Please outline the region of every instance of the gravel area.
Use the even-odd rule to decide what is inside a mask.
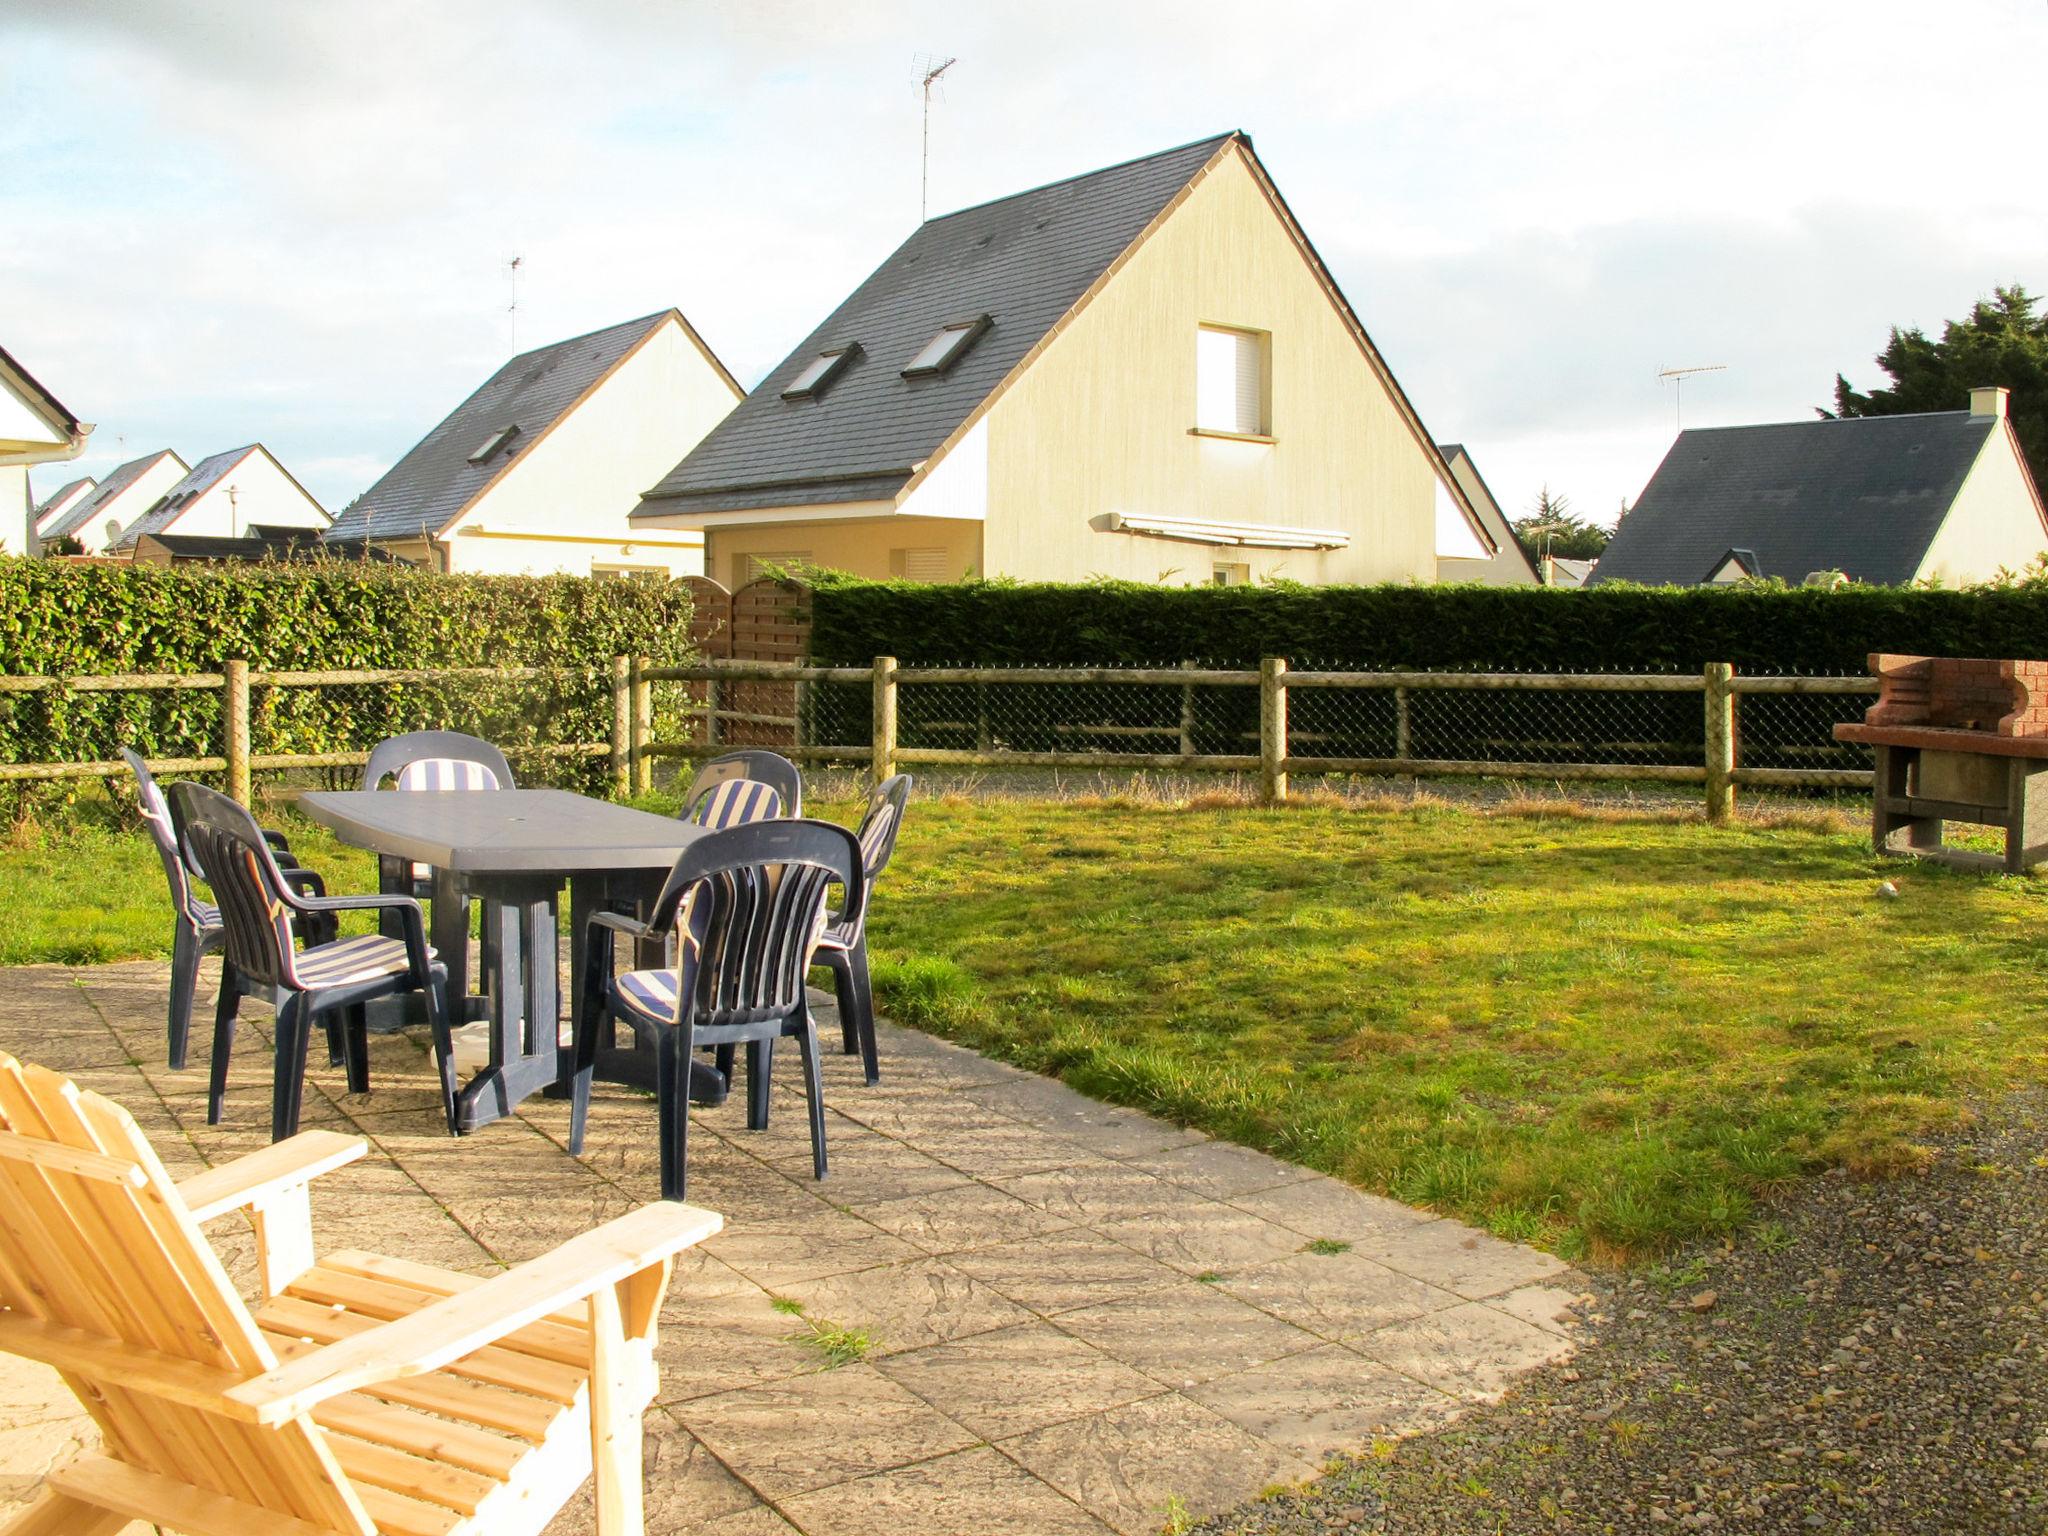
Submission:
[[[1596,1335],[1572,1360],[1531,1375],[1503,1402],[1475,1410],[1447,1429],[1338,1464],[1301,1494],[1277,1495],[1187,1530],[1205,1536],[1309,1536],[1313,1533],[1645,1532],[1709,1529],[1733,1533],[1855,1532],[1857,1536],[2048,1532],[2048,1094],[2010,1098],[1938,1152],[1926,1174],[1870,1184],[1835,1175],[1804,1181],[1734,1247],[1693,1250],[1651,1270],[1591,1278],[1583,1306]]]

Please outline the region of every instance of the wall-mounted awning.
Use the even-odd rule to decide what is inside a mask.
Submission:
[[[1351,535],[1339,530],[1243,523],[1111,512],[1100,521],[1104,531],[1119,531],[1133,534],[1215,546],[1281,549],[1339,549],[1348,547]]]

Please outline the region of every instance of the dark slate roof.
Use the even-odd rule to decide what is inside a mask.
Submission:
[[[95,514],[125,491],[156,462],[168,456],[177,459],[172,450],[160,450],[119,466],[103,480],[93,494],[78,504],[57,523],[40,535],[43,539],[52,540],[75,534],[89,523]]]
[[[33,516],[39,519],[81,487],[96,488],[96,484],[89,475],[77,478],[62,485],[36,505]]]
[[[206,457],[197,463],[146,512],[131,522],[116,541],[115,548],[130,548],[143,535],[158,535],[171,526],[189,505],[214,486],[248,456],[261,450],[260,444],[250,444]]]
[[[152,541],[167,551],[174,559],[216,561],[261,561],[267,559],[301,562],[318,559],[365,558],[378,563],[397,563],[383,551],[358,541],[336,545],[323,542],[320,529],[253,525],[248,535],[237,537],[167,533],[151,535]]]
[[[1814,570],[1839,570],[1858,582],[1885,585],[1909,584],[1998,419],[1961,411],[1683,431],[1600,558],[1592,583],[1701,584],[1730,548],[1754,551],[1761,573],[1796,584]]]
[[[624,355],[676,312],[665,310],[521,354],[506,364],[421,440],[351,506],[338,514],[327,535],[332,540],[435,536],[585,394]],[[482,465],[468,459],[493,433],[513,425],[519,433]]]
[[[1123,252],[1234,134],[1225,134],[930,220],[922,225],[652,490],[634,516],[890,498]],[[944,374],[906,380],[900,372],[944,324],[986,313],[993,324]],[[782,392],[818,353],[857,342],[863,352],[815,399],[783,400]]]

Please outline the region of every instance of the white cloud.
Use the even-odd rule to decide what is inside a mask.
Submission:
[[[1997,282],[2040,277],[2048,219],[2010,155],[2035,137],[2033,80],[2048,17],[2036,0],[1880,0],[1829,9],[1737,0],[1709,10],[1505,0],[1404,8],[1283,0],[1250,14],[1225,0],[863,5],[685,0],[227,0],[170,9],[156,0],[17,0],[0,13],[0,88],[20,109],[0,121],[0,289],[9,295],[6,343],[102,430],[93,458],[172,443],[189,457],[260,436],[332,503],[343,503],[503,361],[508,347],[506,258],[523,255],[518,338],[525,347],[676,303],[744,381],[760,376],[906,234],[917,218],[919,125],[913,56],[939,48],[961,57],[933,114],[933,207],[959,206],[1228,127],[1245,127],[1434,430],[1466,441],[1511,510],[1547,481],[1596,513],[1635,493],[1669,441],[1671,397],[1653,379],[1660,363],[1728,362],[1688,395],[1688,421],[1785,418],[1824,400],[1837,368],[1863,380],[1891,322],[1936,324]]]

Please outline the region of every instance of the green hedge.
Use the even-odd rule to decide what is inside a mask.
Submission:
[[[814,596],[812,654],[821,664],[858,665],[886,653],[906,664],[1251,664],[1264,655],[1287,656],[1295,667],[1531,671],[1694,671],[1710,660],[1757,672],[1860,673],[1869,652],[1878,650],[1985,656],[2048,656],[2048,588],[2031,585],[1968,592],[1906,589],[1598,588],[1587,590],[1445,586],[1175,588],[1122,583],[1070,585],[987,582],[943,586],[830,578],[821,579]]]
[[[254,690],[251,746],[257,753],[360,751],[395,731],[433,726],[473,730],[508,746],[607,739],[611,724],[610,658],[631,651],[679,661],[688,655],[690,600],[685,586],[568,578],[451,576],[351,563],[153,567],[12,559],[0,561],[0,672],[18,675],[215,672],[231,657],[276,670],[538,666],[559,670],[540,680],[485,679],[446,684]],[[218,691],[0,694],[0,761],[107,761],[125,744],[153,756],[205,756],[220,752],[220,695]],[[521,775],[570,782],[598,777],[603,765],[577,761]]]

